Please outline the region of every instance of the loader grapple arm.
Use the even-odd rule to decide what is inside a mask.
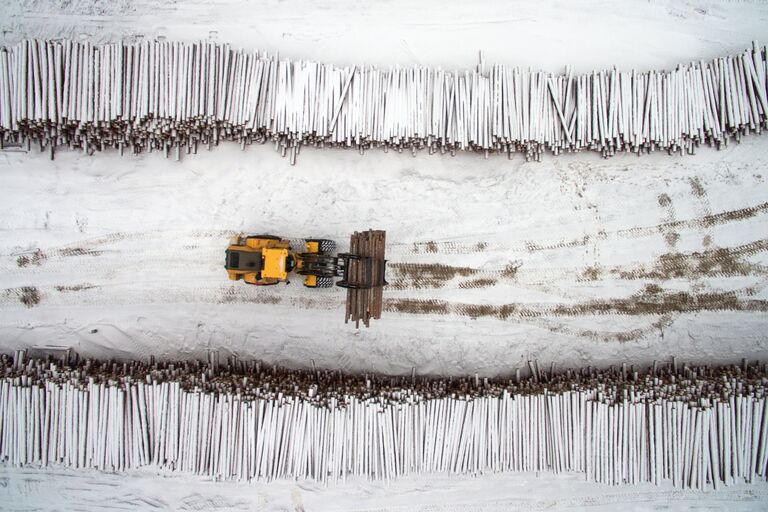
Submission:
[[[388,284],[385,279],[386,260],[346,253],[342,253],[335,256],[315,253],[302,253],[300,256],[303,261],[303,268],[297,272],[302,275],[313,275],[319,277],[334,278],[339,277],[343,278],[336,285],[343,288],[352,289],[368,289]]]
[[[340,262],[342,280],[336,283],[339,287],[350,289],[367,289],[384,286],[388,284],[385,278],[386,260],[382,259],[378,259],[368,256],[360,256],[347,253],[337,255]]]

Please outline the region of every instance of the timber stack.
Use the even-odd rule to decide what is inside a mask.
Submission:
[[[475,152],[485,156],[522,154],[527,160],[539,160],[542,155],[594,150],[606,158],[620,152],[693,153],[701,144],[721,148],[749,133],[759,134],[768,127],[768,50],[756,43],[741,53],[706,61],[684,63],[671,70],[599,70],[578,74],[570,67],[559,74],[501,65],[454,71],[419,66],[382,68],[366,65],[341,67],[330,64],[281,58],[266,53],[240,50],[213,42],[184,43],[165,41],[122,42],[95,45],[89,42],[29,40],[0,50],[0,146],[39,146],[53,157],[57,148],[68,147],[89,153],[111,149],[136,153],[156,150],[175,157],[230,140],[243,146],[269,142],[293,163],[303,146],[388,150],[437,153]]]
[[[309,479],[324,483],[344,482],[349,476],[386,480],[418,473],[469,474],[508,472],[581,473],[586,480],[613,485],[653,484],[697,491],[768,479],[768,375],[764,361],[716,367],[669,364],[640,369],[631,366],[541,371],[535,360],[529,369],[508,368],[512,378],[482,378],[478,375],[448,378],[347,374],[332,369],[293,370],[231,356],[220,365],[218,360],[164,362],[73,360],[70,354],[60,360],[31,358],[19,350],[14,358],[0,354],[0,464],[11,466],[61,466],[119,472],[146,466],[218,479],[246,480]]]

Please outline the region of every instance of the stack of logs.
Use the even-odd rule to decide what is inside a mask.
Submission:
[[[238,480],[296,478],[333,482],[356,476],[387,480],[415,473],[473,474],[504,471],[529,472],[579,472],[589,480],[608,484],[669,483],[678,488],[705,489],[743,482],[764,481],[768,475],[768,376],[765,363],[715,367],[669,364],[641,370],[625,365],[602,370],[539,371],[538,363],[530,364],[531,376],[496,379],[404,376],[348,375],[329,370],[295,371],[231,357],[225,366],[212,357],[207,365],[196,361],[161,363],[29,359],[20,350],[13,359],[0,355],[0,461],[13,465],[52,465],[118,471],[149,465],[169,471]]]
[[[607,157],[619,152],[646,153],[656,151],[691,153],[702,143],[719,148],[747,133],[760,133],[768,124],[768,70],[765,47],[753,43],[753,47],[733,56],[681,64],[674,69],[646,71],[608,69],[577,74],[571,67],[559,74],[499,65],[459,71],[422,67],[335,66],[331,64],[290,60],[210,42],[185,43],[164,41],[94,45],[88,42],[28,40],[10,48],[0,48],[0,144],[38,145],[53,156],[56,148],[66,146],[90,153],[111,148],[136,152],[158,150],[167,155],[196,152],[199,145],[209,146],[232,140],[243,145],[270,142],[293,162],[302,146],[357,148],[361,152],[374,147],[404,151],[446,152],[473,151],[482,154],[522,154],[527,159],[540,159],[543,153],[595,151]]]
[[[351,236],[350,245],[350,253],[357,256],[370,257],[372,260],[349,260],[350,268],[348,274],[350,283],[354,285],[371,284],[371,288],[347,288],[345,323],[353,320],[358,329],[361,321],[366,327],[370,327],[370,319],[380,319],[382,310],[383,285],[387,282],[384,279],[384,265],[377,264],[377,262],[385,263],[385,231],[373,230],[362,232],[356,232]]]

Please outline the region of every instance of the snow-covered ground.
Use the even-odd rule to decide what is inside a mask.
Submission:
[[[608,512],[620,509],[625,511],[662,510],[672,512],[722,510],[727,507],[732,512],[764,510],[768,495],[768,486],[741,484],[706,493],[677,490],[667,486],[638,485],[630,488],[599,485],[583,481],[580,475],[566,474],[559,475],[491,474],[468,478],[440,476],[415,476],[389,483],[357,479],[338,486],[323,487],[310,482],[232,483],[191,477],[179,478],[146,471],[137,471],[127,475],[64,469],[21,469],[0,467],[0,498],[3,510],[18,512],[36,510],[43,512],[65,510],[155,511],[163,510],[182,511],[280,511],[421,512],[492,512],[556,510]]]
[[[621,156],[605,161],[595,155],[547,156],[541,164],[464,154],[456,157],[305,149],[294,167],[267,146],[246,149],[227,144],[177,162],[155,154],[120,157],[113,153],[92,157],[61,150],[52,163],[45,154],[11,149],[0,152],[0,348],[76,349],[79,353],[104,357],[203,357],[209,348],[295,367],[318,366],[357,371],[506,374],[533,358],[568,366],[644,363],[674,355],[703,363],[768,357],[768,185],[768,136],[761,134],[720,152],[703,148],[694,156]],[[342,63],[419,64],[462,69],[474,66],[481,49],[487,61],[557,70],[570,63],[579,71],[610,67],[650,69],[742,51],[755,39],[768,41],[768,3],[732,2],[499,2],[284,2],[126,0],[110,3],[9,0],[0,19],[0,43],[10,44],[24,37],[69,37],[102,41],[123,38],[214,39],[300,58]],[[344,246],[351,231],[370,228],[387,229],[390,286],[385,293],[388,311],[367,330],[344,325],[341,290],[309,291],[298,283],[264,290],[228,282],[223,267],[223,250],[233,232],[270,232],[292,238],[328,237]],[[306,510],[325,509],[344,493],[357,494],[337,508],[435,507],[439,510],[472,503],[479,509],[505,509],[523,499],[521,508],[592,506],[578,501],[602,492],[622,505],[634,494],[547,476],[560,493],[551,497],[548,486],[491,477],[446,480],[423,478],[386,487],[363,483],[330,493],[311,487],[300,491]],[[26,481],[45,481],[72,500],[71,486],[91,489],[117,481],[162,494],[169,482],[182,488],[162,508],[226,508],[216,498],[225,494],[258,503],[259,491],[274,497],[274,508],[299,508],[289,483],[255,487],[212,483],[190,491],[190,482],[135,474],[127,481],[91,474],[4,470],[2,489],[18,504],[57,508],[41,490],[22,491]],[[718,508],[720,498],[765,501],[763,485],[740,492],[680,498],[651,489],[638,492],[657,506]],[[440,492],[445,485],[476,492],[474,501]],[[398,503],[384,499],[392,491],[423,499]],[[83,509],[109,495],[84,493]],[[502,504],[479,502],[484,492]],[[195,491],[203,502],[183,502]]]

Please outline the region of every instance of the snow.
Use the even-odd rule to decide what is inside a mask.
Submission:
[[[620,508],[627,511],[660,510],[674,512],[729,509],[734,512],[763,510],[768,494],[766,485],[736,485],[714,492],[689,492],[662,486],[639,485],[630,488],[599,485],[583,481],[579,475],[565,474],[558,475],[490,474],[469,478],[418,475],[388,483],[355,479],[342,485],[325,487],[302,481],[278,481],[269,483],[221,482],[192,477],[173,477],[144,470],[124,475],[81,470],[0,468],[0,497],[7,511],[56,511],[65,503],[67,510],[124,510],[137,511],[180,510],[212,511],[223,510],[295,511],[412,512],[451,512],[462,511],[485,512],[555,510],[609,512]]]
[[[102,357],[204,357],[209,348],[290,366],[408,374],[508,374],[531,358],[561,366],[644,364],[675,355],[698,363],[767,358],[766,265],[768,138],[762,134],[720,151],[701,149],[696,156],[620,156],[607,160],[587,154],[545,158],[541,164],[464,154],[456,157],[305,149],[294,167],[267,145],[245,150],[227,144],[177,162],[157,154],[88,156],[61,150],[52,162],[46,154],[10,149],[0,152],[0,332],[1,350],[74,348],[78,353]],[[283,2],[126,0],[112,3],[15,0],[3,9],[0,43],[11,44],[25,37],[68,37],[98,41],[160,37],[188,41],[208,38],[297,58],[339,63],[418,64],[462,69],[474,66],[481,50],[487,61],[558,71],[568,63],[580,71],[609,67],[651,69],[738,52],[768,35],[768,5],[761,2],[517,2],[514,7],[502,2]],[[449,480],[427,475],[386,485],[358,482],[330,491],[288,482],[248,486],[156,477],[146,471],[126,476],[2,468],[4,502],[52,510],[64,499],[80,500],[83,508],[132,495],[125,507],[214,509],[257,502],[267,509],[381,508],[454,510],[470,503],[477,510],[635,506],[708,507],[758,508],[765,500],[763,484],[701,496],[651,488],[619,490],[581,483],[570,477],[501,475]],[[309,291],[298,283],[262,290],[226,281],[222,251],[233,232],[270,232],[291,238],[324,237],[336,240],[342,250],[352,230],[387,229],[390,286],[384,298],[446,301],[448,314],[418,314],[389,310],[367,330],[343,324],[342,290]],[[678,293],[715,298],[715,308],[621,315],[621,307],[660,300],[647,286],[660,286],[662,299]],[[405,263],[473,268],[471,275],[414,283]],[[595,305],[595,301],[613,305],[605,315],[592,309],[562,314],[563,308]],[[663,264],[681,253],[688,263],[678,277]],[[510,303],[527,313],[501,314]],[[591,496],[605,496],[607,501],[593,505]],[[479,278],[494,284],[470,287]],[[36,288],[39,304],[28,303]],[[304,505],[293,502],[296,488]]]
[[[768,7],[761,1],[732,2],[684,0],[602,2],[596,0],[540,2],[525,0],[510,4],[496,0],[461,2],[393,0],[369,3],[321,0],[261,0],[255,3],[244,0],[117,0],[111,3],[94,0],[11,0],[0,23],[5,44],[27,37],[49,38],[64,37],[102,41],[163,37],[172,40],[214,39],[242,47],[256,48],[291,57],[348,64],[357,63],[442,66],[448,68],[468,68],[477,64],[479,50],[485,53],[486,61],[513,64],[560,72],[567,63],[576,67],[576,72],[608,67],[648,69],[673,66],[681,62],[711,58],[747,48],[752,39],[765,40]]]

